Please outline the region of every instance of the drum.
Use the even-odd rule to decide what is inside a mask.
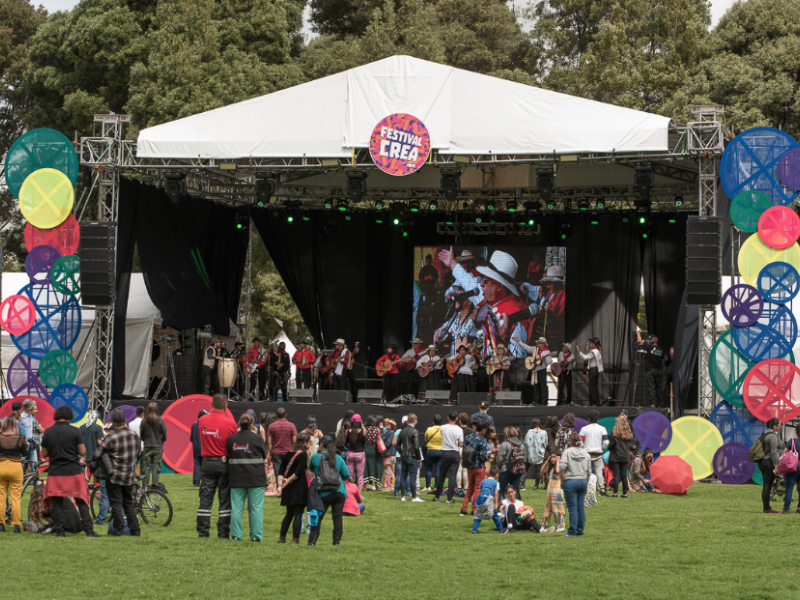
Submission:
[[[218,360],[217,371],[220,387],[227,388],[233,387],[235,385],[237,370],[236,359],[230,358],[222,358]]]

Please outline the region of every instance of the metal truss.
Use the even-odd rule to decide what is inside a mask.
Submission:
[[[461,235],[474,236],[511,235],[529,236],[538,235],[540,232],[540,225],[535,225],[531,226],[511,223],[469,223],[447,222],[439,222],[437,225],[437,233],[441,235],[452,236],[457,236]]]
[[[698,211],[701,216],[716,216],[717,183],[719,162],[724,149],[725,138],[724,107],[716,105],[692,107],[691,111],[696,120],[687,124],[687,146],[689,154],[696,157],[698,165]],[[712,305],[699,307],[698,356],[698,414],[708,418],[717,403],[717,394],[711,381],[709,368],[711,351],[716,341],[716,306]]]

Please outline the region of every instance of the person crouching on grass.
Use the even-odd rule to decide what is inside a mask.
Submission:
[[[509,485],[506,489],[506,497],[502,502],[501,518],[506,524],[506,533],[513,533],[514,530],[521,531],[527,530],[536,533],[551,533],[556,529],[552,526],[547,529],[543,529],[536,521],[534,512],[532,508],[523,504],[521,500],[517,499],[517,491],[513,486]]]
[[[499,473],[499,469],[494,465],[490,471],[489,477],[485,479],[481,482],[479,496],[476,503],[472,533],[477,535],[479,526],[481,521],[491,519],[500,533],[505,532],[502,523],[496,508],[499,504],[499,485],[497,480]]]

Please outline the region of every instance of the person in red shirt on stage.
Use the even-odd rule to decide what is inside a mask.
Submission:
[[[544,337],[551,339],[563,339],[565,321],[564,317],[565,311],[564,269],[559,265],[553,265],[547,269],[547,276],[541,279],[542,293],[540,318]]]
[[[255,398],[258,399],[260,395],[267,396],[267,380],[266,365],[268,350],[262,347],[260,339],[256,337],[252,339],[253,347],[248,351],[246,359],[246,373],[251,377],[250,384],[251,390],[255,390]]]
[[[514,258],[508,253],[501,251],[495,251],[490,258],[488,266],[480,266],[475,270],[484,277],[480,282],[484,303],[478,307],[478,320],[482,327],[485,335],[484,355],[490,347],[502,344],[506,345],[514,357],[524,357],[527,353],[513,338],[526,340],[530,313],[528,307],[520,298],[514,282],[518,267]]]
[[[377,360],[376,367],[386,363],[391,364],[391,369],[383,375],[383,396],[386,402],[392,402],[399,395],[398,380],[399,373],[398,368],[398,362],[401,358],[397,353],[397,348],[395,344],[388,344],[386,354],[382,356]]]
[[[407,369],[411,367],[408,373],[407,388],[406,393],[417,396],[419,389],[420,377],[416,368],[417,361],[426,353],[426,349],[423,345],[423,340],[419,338],[415,338],[411,341],[412,348],[405,352],[402,358]]]
[[[200,538],[209,538],[211,514],[215,493],[218,493],[218,511],[217,530],[219,539],[229,539],[230,535],[231,502],[227,458],[227,438],[238,430],[232,415],[226,412],[228,401],[224,394],[215,394],[212,399],[212,412],[201,417],[198,422],[202,456],[201,481],[199,493],[200,503],[197,513],[197,523],[196,528]]]
[[[296,368],[296,387],[299,389],[309,389],[311,386],[311,366],[315,363],[316,359],[314,352],[307,348],[305,340],[298,341],[297,349],[292,358],[292,363]]]

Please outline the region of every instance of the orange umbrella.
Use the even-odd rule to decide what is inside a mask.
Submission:
[[[685,493],[694,481],[693,477],[692,468],[688,463],[678,456],[661,456],[650,466],[651,480],[663,493],[672,494],[681,494]]]

